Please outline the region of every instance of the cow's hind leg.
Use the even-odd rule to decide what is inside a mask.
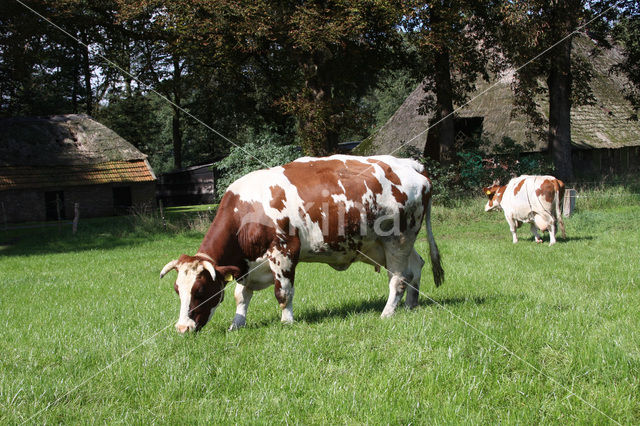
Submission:
[[[556,236],[555,238],[556,230],[556,225],[554,221],[552,221],[549,226],[550,246],[555,244],[556,242]]]
[[[386,263],[389,279],[389,297],[381,316],[383,318],[388,317],[394,314],[398,305],[404,294],[407,285],[413,281],[413,277],[409,265],[409,260],[412,249],[413,250],[412,246],[406,247],[399,244],[391,244],[385,247]]]
[[[234,297],[236,301],[236,312],[229,330],[234,330],[245,326],[246,322],[246,317],[249,304],[254,291],[241,284],[237,282],[234,293]]]
[[[510,230],[512,234],[512,239],[514,244],[518,242],[517,234],[518,222],[510,217],[506,217]]]
[[[538,229],[535,223],[531,223],[531,232],[533,236],[536,243],[542,243],[542,239],[538,232]]]
[[[418,299],[421,276],[421,271],[424,264],[425,263],[421,256],[413,249],[409,259],[409,269],[413,277],[407,288],[407,294],[405,302],[405,306],[410,309],[415,308],[418,304]]]

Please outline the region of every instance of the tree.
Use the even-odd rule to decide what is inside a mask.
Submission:
[[[613,35],[615,40],[620,43],[623,49],[624,59],[614,70],[625,74],[629,80],[629,84],[626,90],[625,96],[631,102],[635,109],[635,120],[638,121],[638,112],[640,109],[640,4],[636,1],[627,1],[622,7],[623,12],[620,20],[614,29]]]
[[[429,2],[413,1],[408,2],[408,8],[404,21],[411,43],[416,47],[419,57],[419,67],[425,83],[425,98],[422,103],[421,110],[422,114],[434,113],[433,122],[438,124],[430,130],[437,134],[438,146],[437,159],[448,164],[455,158],[454,147],[455,136],[454,113],[454,104],[463,104],[468,94],[474,89],[476,80],[481,76],[488,80],[488,69],[487,64],[493,55],[495,44],[490,30],[496,23],[498,3],[487,0],[480,1],[458,0],[438,0]]]
[[[543,125],[544,120],[537,111],[536,99],[539,94],[547,92],[549,101],[547,141],[556,174],[561,180],[570,181],[574,178],[571,156],[571,125],[570,114],[572,103],[586,101],[590,93],[588,82],[591,74],[588,70],[589,66],[584,61],[578,62],[572,55],[572,41],[576,34],[586,23],[592,21],[587,29],[589,37],[596,38],[604,47],[609,45],[606,37],[609,27],[605,21],[614,19],[616,10],[610,7],[613,2],[607,1],[567,0],[519,0],[505,3],[505,18],[500,28],[503,51],[513,65],[517,67],[515,91],[518,109],[528,115],[535,127]],[[535,58],[547,49],[550,49],[541,57]],[[546,83],[546,87],[540,84],[541,79]],[[584,95],[576,98],[577,92]]]
[[[375,82],[376,72],[385,67],[385,59],[394,41],[399,39],[397,28],[401,12],[400,1],[382,2],[371,0],[346,1],[338,0],[325,0],[294,2],[261,0],[255,1],[216,1],[210,0],[192,6],[166,6],[177,23],[189,22],[189,25],[178,25],[178,46],[194,58],[198,57],[201,65],[208,63],[215,67],[238,75],[238,82],[248,81],[253,82],[256,105],[269,105],[263,112],[277,106],[283,114],[295,117],[299,141],[306,153],[318,155],[333,152],[336,148],[340,131],[356,119],[349,113],[356,110],[357,101]]]

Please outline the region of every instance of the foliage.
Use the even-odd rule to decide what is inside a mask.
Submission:
[[[229,185],[234,181],[252,171],[284,164],[294,160],[301,155],[299,148],[293,145],[283,145],[279,144],[273,138],[273,134],[266,133],[262,135],[252,142],[248,142],[241,146],[236,146],[231,148],[229,155],[215,165],[217,178],[216,185],[217,195],[220,199]]]
[[[456,160],[449,164],[442,164],[429,158],[424,158],[419,151],[412,147],[405,147],[398,155],[404,157],[411,157],[421,162],[425,167],[434,187],[434,199],[447,205],[455,205],[458,199],[477,195],[481,188],[495,181],[505,184],[514,177],[526,174],[548,174],[552,172],[551,166],[543,155],[539,153],[526,153],[527,146],[523,146],[510,139],[506,138],[491,149],[499,154],[486,154],[486,148],[490,142],[485,139],[467,142],[466,147],[458,146]]]
[[[375,130],[379,128],[386,123],[389,118],[393,115],[415,88],[420,81],[412,76],[410,71],[405,69],[399,69],[395,70],[386,70],[382,71],[377,84],[361,99],[361,107],[371,118],[368,128]]]
[[[624,58],[622,62],[613,69],[617,72],[626,75],[629,79],[629,83],[626,89],[626,98],[634,105],[635,111],[635,117],[630,117],[637,121],[640,108],[640,4],[637,2],[624,2],[623,9],[623,16],[614,29],[613,33],[615,40],[622,44]]]

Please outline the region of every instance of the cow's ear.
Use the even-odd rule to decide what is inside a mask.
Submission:
[[[488,196],[492,194],[491,188],[489,187],[484,187],[483,190],[484,194]]]
[[[229,282],[240,277],[241,271],[238,267],[232,266],[216,266],[215,268],[217,273],[223,278],[225,282]]]

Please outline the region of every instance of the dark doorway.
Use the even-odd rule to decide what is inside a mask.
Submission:
[[[114,210],[115,214],[128,214],[132,206],[132,202],[131,187],[127,186],[128,187],[113,187],[113,198]]]
[[[477,143],[482,133],[484,117],[457,117],[454,119],[455,133],[454,149],[456,153],[462,149],[472,148],[478,146],[470,146]],[[436,120],[431,120],[426,143],[423,155],[440,162],[440,145],[438,139],[438,127]]]
[[[49,191],[45,193],[45,204],[46,220],[58,220],[65,219],[64,198],[63,191]]]

